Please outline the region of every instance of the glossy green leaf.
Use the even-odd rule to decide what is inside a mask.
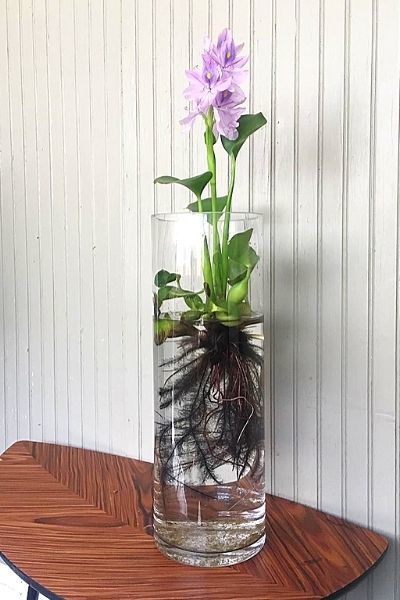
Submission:
[[[202,263],[204,282],[204,290],[207,297],[211,297],[213,290],[213,278],[211,262],[208,245],[207,238],[208,237],[204,236],[203,249],[203,254]]]
[[[229,259],[228,264],[228,282],[231,286],[237,283],[245,277],[247,272],[247,268],[243,265],[232,259]]]
[[[221,250],[218,244],[216,251],[215,251],[213,255],[213,267],[214,287],[215,295],[216,299],[220,299],[223,294],[222,271],[222,259]]]
[[[254,249],[250,245],[250,240],[252,235],[253,229],[249,229],[233,236],[229,242],[228,247],[228,257],[236,263],[244,267],[253,269],[258,262],[259,258]],[[235,278],[238,274],[236,272]]]
[[[216,315],[221,312],[226,312],[227,310],[227,304],[226,300],[219,300],[217,305],[213,301],[210,305],[210,311],[209,311],[211,315]]]
[[[261,112],[256,114],[247,114],[243,115],[239,118],[238,135],[237,140],[230,140],[223,136],[221,136],[221,141],[224,148],[228,154],[236,158],[242,146],[248,138],[250,136],[267,123],[267,122],[264,116]]]
[[[228,299],[227,297],[228,305],[229,310],[232,305],[236,305],[242,302],[247,297],[248,291],[249,274],[249,270],[248,270],[245,278],[240,281],[232,286],[228,293]]]
[[[259,260],[259,257],[255,251],[251,246],[249,246],[248,253],[248,257],[246,265],[252,269],[253,269]]]
[[[189,310],[182,313],[181,318],[182,321],[188,321],[192,322],[197,320],[201,317],[203,313],[202,311],[193,310]]]
[[[212,198],[206,198],[196,202],[190,203],[187,207],[187,209],[193,212],[200,212],[199,207],[199,201],[201,206],[202,212],[208,212],[206,213],[212,212]],[[218,219],[219,219],[226,205],[227,200],[227,196],[216,197],[216,210],[218,213]],[[207,219],[210,224],[212,223],[212,215],[208,214]]]
[[[173,282],[177,280],[179,276],[175,273],[170,273],[169,271],[162,269],[155,275],[154,282],[157,287],[161,287],[165,286],[169,283]]]
[[[185,302],[189,308],[193,311],[204,311],[205,307],[205,306],[201,298],[198,294],[192,294],[185,297]]]
[[[211,289],[209,284],[205,280],[204,285],[204,290],[207,297],[208,298],[212,297],[211,296]]]
[[[187,188],[194,193],[196,197],[200,197],[204,189],[211,179],[213,174],[209,171],[208,171],[200,175],[189,178],[184,179],[180,179],[175,177],[169,176],[162,176],[155,179],[153,183],[166,184],[171,184],[175,183],[183,186]]]
[[[228,244],[228,256],[232,259],[241,264],[244,265],[248,257],[248,252],[250,240],[253,232],[252,228],[236,234],[231,238]]]
[[[170,285],[161,287],[158,291],[157,296],[158,307],[160,307],[162,303],[166,300],[174,299],[179,298],[184,298],[194,294],[194,292],[188,290],[184,290],[175,286],[168,286]]]

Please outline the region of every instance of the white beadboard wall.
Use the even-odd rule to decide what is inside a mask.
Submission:
[[[343,516],[389,535],[392,549],[374,574],[346,596],[352,600],[398,600],[400,596],[400,345],[399,76],[400,4],[395,0],[0,0],[0,282],[0,450],[23,438],[76,445],[152,459],[152,385],[150,213],[183,209],[189,197],[179,189],[152,188],[155,174],[194,174],[206,168],[201,135],[182,135],[178,121],[184,113],[184,69],[197,62],[204,33],[215,35],[228,23],[250,51],[250,110],[264,112],[269,124],[241,154],[236,208],[262,210],[266,216],[266,296],[268,367],[268,488],[274,492]],[[227,179],[227,168],[220,168],[221,182]]]

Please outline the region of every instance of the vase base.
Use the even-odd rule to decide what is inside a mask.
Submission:
[[[265,534],[248,546],[231,551],[219,552],[196,552],[170,545],[160,538],[155,533],[155,541],[158,548],[162,554],[171,559],[183,564],[200,567],[224,567],[240,563],[248,560],[252,558],[261,551],[265,543],[266,538]]]

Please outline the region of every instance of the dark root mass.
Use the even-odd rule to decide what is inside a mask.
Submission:
[[[164,412],[162,422],[158,425],[157,445],[161,480],[166,483],[179,478],[179,472],[195,469],[203,483],[210,480],[221,484],[216,469],[225,464],[229,463],[239,480],[246,472],[256,473],[260,463],[263,436],[263,397],[262,380],[263,358],[261,350],[243,326],[227,327],[220,323],[210,323],[195,335],[184,337],[179,354],[161,366],[170,368],[172,372],[159,392],[160,398],[160,410]],[[173,419],[165,416],[173,413]]]

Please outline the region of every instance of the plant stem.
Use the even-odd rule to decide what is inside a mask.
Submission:
[[[212,268],[207,239],[205,235],[204,239],[203,256],[203,271],[204,283],[208,285],[209,289],[207,294],[206,290],[206,299],[208,305],[210,299],[214,299],[214,286]]]
[[[217,224],[217,204],[216,200],[217,196],[216,181],[216,162],[214,150],[214,142],[213,129],[214,117],[213,110],[210,106],[206,119],[206,130],[205,135],[207,151],[207,162],[209,171],[212,173],[212,177],[210,181],[211,201],[213,216],[212,214],[213,236],[213,251],[215,252],[219,244]]]
[[[221,282],[222,270],[221,252],[218,229],[217,199],[216,176],[216,160],[214,150],[214,137],[213,133],[214,117],[213,109],[211,106],[205,119],[206,126],[205,137],[207,152],[207,158],[208,170],[213,174],[210,181],[212,216],[213,244],[212,249],[212,258],[211,262],[213,271],[213,275],[214,291],[217,298],[222,294],[223,283]]]
[[[222,245],[222,267],[223,289],[223,293],[225,296],[228,276],[228,245],[230,221],[232,200],[235,182],[236,172],[236,158],[231,154],[231,169],[229,187],[226,206],[225,210],[223,234]]]

